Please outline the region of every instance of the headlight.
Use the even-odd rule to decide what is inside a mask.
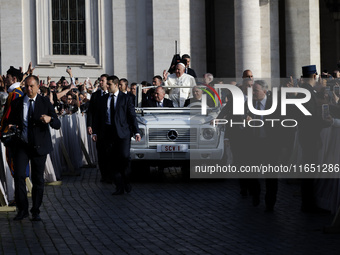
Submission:
[[[211,140],[214,136],[215,132],[215,129],[211,128],[204,128],[203,131],[202,136],[203,134],[203,138],[207,140]]]

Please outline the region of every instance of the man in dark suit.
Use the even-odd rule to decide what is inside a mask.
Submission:
[[[231,126],[227,125],[225,132],[225,149],[229,144],[232,154],[233,164],[239,169],[241,165],[249,165],[249,156],[251,153],[251,132],[250,134],[251,129],[246,125],[233,125]],[[234,110],[233,103],[234,100],[232,95],[230,94],[227,101],[225,106],[221,110],[221,111],[217,117],[217,119],[227,119],[230,124],[231,119],[233,122],[240,123],[246,122],[248,117],[249,112],[248,107],[247,100],[247,96],[248,95],[244,94],[244,108],[245,110],[243,115],[233,115]],[[240,193],[245,199],[250,191],[249,183],[251,180],[247,178],[239,178],[240,186]]]
[[[186,99],[184,105],[184,107],[186,107],[191,104],[194,103],[198,102],[201,103],[203,91],[198,87],[196,86],[195,85],[192,89],[192,93],[193,97],[191,98]]]
[[[99,112],[99,107],[100,103],[103,99],[103,95],[108,94],[107,77],[109,77],[110,76],[106,74],[102,74],[100,78],[99,83],[100,88],[96,92],[91,95],[91,97],[87,113],[87,124],[88,134],[92,136],[93,132],[92,128],[94,124],[96,118]],[[104,163],[105,159],[105,151],[104,146],[101,145],[103,141],[100,139],[96,141],[97,156],[99,169],[101,173],[101,182],[105,182],[109,183],[113,181],[108,177],[108,171],[106,168],[105,170],[106,164]]]
[[[131,98],[119,90],[119,79],[115,76],[108,76],[107,81],[109,94],[105,95],[99,106],[98,118],[93,127],[94,140],[102,139],[106,154],[106,157],[110,160],[106,160],[107,166],[110,170],[110,174],[113,174],[113,178],[116,186],[116,190],[112,195],[119,195],[124,194],[124,189],[128,194],[131,190],[131,186],[128,177],[129,173],[130,153],[131,138],[134,134],[136,142],[139,142],[141,138],[136,118],[135,109],[132,103]]]
[[[311,98],[304,106],[311,114],[310,116],[306,116],[299,111],[297,111],[298,129],[298,139],[302,149],[302,156],[303,164],[318,164],[318,152],[322,145],[321,136],[321,129],[326,126],[326,123],[322,120],[321,107],[318,102],[317,94],[313,87],[317,84],[316,76],[317,74],[316,65],[302,66],[302,74],[303,82],[300,86],[310,92]],[[301,179],[301,191],[302,205],[301,210],[304,212],[319,212],[316,204],[314,190],[314,179]],[[298,99],[305,96],[301,94],[297,94]]]
[[[164,85],[162,77],[159,75],[157,75],[153,77],[152,84],[154,86],[162,86]]]
[[[135,95],[130,92],[128,92],[128,80],[125,78],[121,78],[119,81],[119,90],[124,93],[128,95],[130,98],[131,96],[131,100],[134,106],[135,106],[135,97],[136,99]]]
[[[190,105],[190,104],[197,103],[195,102],[201,103],[202,100],[203,90],[198,87],[199,86],[194,86],[192,89],[192,93],[193,97],[191,98],[186,99],[184,103],[184,107],[186,107]],[[207,93],[207,105],[210,107],[214,107],[215,104],[211,97]]]
[[[251,157],[249,162],[254,165],[268,164],[275,165],[278,159],[280,144],[278,144],[279,134],[278,126],[272,126],[270,122],[264,120],[269,119],[279,119],[280,117],[275,115],[279,112],[277,111],[270,115],[251,115],[252,119],[256,119],[264,123],[262,127],[252,127],[250,132],[251,134],[251,138],[252,150],[250,155]],[[253,85],[253,104],[256,109],[261,111],[270,109],[272,106],[272,97],[268,95],[269,88],[267,84],[264,80],[256,80]],[[275,178],[266,178],[265,182],[266,184],[266,193],[265,195],[266,211],[273,211],[276,200],[276,196],[278,188],[278,180]],[[258,179],[250,179],[250,191],[253,197],[253,205],[256,206],[260,203],[260,183]],[[260,126],[262,125],[256,124],[254,124]]]
[[[55,129],[59,129],[61,124],[49,99],[41,96],[37,93],[39,89],[39,78],[35,76],[29,76],[25,82],[26,95],[12,101],[12,109],[9,118],[10,126],[15,126],[22,131],[21,138],[16,141],[12,148],[14,164],[15,197],[18,213],[13,220],[21,220],[28,217],[28,204],[25,180],[26,176],[26,168],[30,159],[31,163],[31,173],[33,186],[32,193],[32,197],[33,205],[31,211],[33,221],[40,221],[40,207],[42,203],[44,188],[44,171],[47,154],[52,151],[52,143],[49,128],[50,126]]]
[[[152,88],[144,88],[147,87],[151,87],[151,84],[146,82],[147,81],[143,81],[141,82],[142,86],[142,107],[148,107],[148,100],[151,100],[153,97],[154,89]]]
[[[191,59],[189,55],[188,54],[184,54],[183,56],[182,54],[182,60],[185,65],[186,65],[185,72],[186,73],[194,77],[195,78],[197,78],[197,76],[194,70],[189,67],[190,65]]]
[[[87,126],[88,132],[91,136],[93,132],[93,130],[92,132],[93,122],[95,117],[98,112],[99,106],[99,102],[101,101],[101,97],[106,94],[108,93],[107,78],[110,75],[106,74],[102,74],[100,77],[99,82],[100,89],[99,89],[91,95],[90,103],[89,108],[87,114]]]
[[[154,96],[153,98],[148,100],[147,108],[148,107],[174,107],[173,104],[173,102],[171,100],[164,98],[165,94],[165,89],[162,87],[160,86],[155,89]]]

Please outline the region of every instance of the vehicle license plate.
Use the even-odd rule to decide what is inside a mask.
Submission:
[[[157,152],[187,152],[188,150],[188,145],[186,144],[170,145],[164,145],[158,144],[157,147]]]

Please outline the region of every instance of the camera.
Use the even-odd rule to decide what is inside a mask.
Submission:
[[[8,131],[7,133],[3,133],[0,138],[2,142],[3,142],[6,147],[8,147],[14,144],[18,141],[21,140],[21,130],[20,130],[14,126],[12,126]]]

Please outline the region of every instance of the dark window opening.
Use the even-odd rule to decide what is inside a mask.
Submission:
[[[85,0],[52,0],[52,24],[53,46],[53,55],[86,55],[86,42],[85,19]]]

